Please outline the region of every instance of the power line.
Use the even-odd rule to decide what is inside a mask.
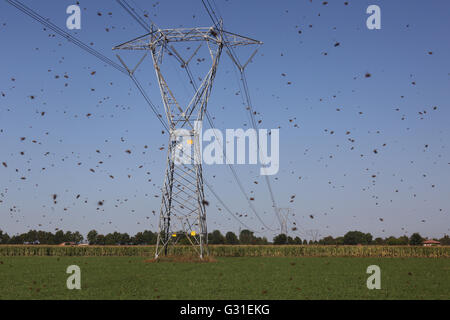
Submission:
[[[106,63],[121,72],[127,74],[126,69],[121,66],[94,49],[88,46],[75,37],[71,35],[54,24],[47,19],[44,18],[34,11],[18,1],[14,0],[4,0],[37,21],[55,32],[69,41],[73,43],[82,49]]]
[[[232,164],[231,164],[226,161],[228,166],[232,173],[233,177],[245,199],[246,199],[250,208],[253,212],[257,218],[262,224],[265,228],[271,231],[276,231],[268,227],[259,215],[250,200],[244,188],[242,183],[239,178]],[[195,92],[197,91],[197,86],[196,86],[194,78],[191,73],[189,65],[184,64],[184,60],[176,54],[174,55],[176,59],[183,64],[185,70],[187,74]],[[210,125],[214,130],[215,126],[208,110],[206,110],[205,113],[208,121]],[[222,145],[221,145],[224,157],[226,158],[226,155]],[[218,142],[219,140],[215,132],[213,132]]]
[[[265,228],[271,231],[275,231],[275,229],[269,228],[258,214],[247,194],[234,168],[230,163],[228,166],[232,172],[233,177],[244,197],[248,203],[249,206],[257,218],[262,224]],[[168,47],[166,47],[167,50],[172,53],[172,54],[178,62],[182,64],[187,74],[194,91],[194,94],[198,89],[195,80],[190,69],[189,64],[184,61],[178,54],[174,49],[172,50]],[[207,109],[205,113],[210,126],[213,128],[215,127],[212,118]],[[132,7],[131,9],[126,11],[136,19],[140,18],[139,16],[130,12],[130,10],[134,12],[135,11]],[[126,0],[117,0],[119,3]],[[226,157],[225,152],[224,155]],[[137,16],[138,18],[134,17]]]
[[[143,18],[136,13],[133,7],[126,2],[126,0],[116,0],[116,1],[123,9],[129,13],[129,15],[133,17],[136,21],[139,24],[147,31],[151,30],[150,29],[150,27]]]
[[[73,43],[85,51],[97,58],[106,63],[117,70],[129,76],[139,91],[143,96],[147,103],[155,114],[163,126],[168,130],[167,126],[162,120],[160,115],[155,106],[152,102],[135,76],[131,74],[129,70],[115,62],[110,59],[96,50],[90,47],[72,35],[63,30],[31,9],[20,2],[15,0],[5,0],[10,4],[40,23],[52,30],[69,41]]]
[[[243,92],[245,96],[246,104],[246,109],[248,109],[253,129],[257,130],[257,125],[256,121],[254,117],[254,113],[246,79],[245,74],[244,67],[240,63],[238,58],[234,51],[233,47],[229,46],[225,40],[225,45],[228,52],[230,56],[235,63],[239,64],[239,69],[241,76],[241,80],[243,84]],[[222,20],[223,22],[222,17],[218,18],[209,0],[202,0],[203,5],[205,8],[213,23],[216,25]],[[275,198],[270,181],[269,177],[265,174],[265,179],[269,192],[272,203],[273,210],[276,216],[281,224],[281,220],[279,216],[278,209]],[[258,149],[260,152],[259,143],[259,139],[258,142]],[[224,37],[227,37],[226,33],[224,33]],[[216,4],[216,11],[218,11]]]
[[[96,50],[88,46],[78,39],[57,26],[20,2],[16,0],[5,0],[10,4],[35,20],[76,45],[90,54],[119,71],[129,76],[139,91],[151,108],[165,129],[169,130],[166,124],[162,120],[160,115],[143,88],[132,72],[126,68],[113,61]],[[124,0],[116,0],[143,28],[149,28],[145,21],[136,14],[134,9]],[[224,207],[228,213],[242,225],[251,230],[248,226],[238,219],[225,204],[225,203],[212,188],[209,184],[205,183],[215,197]],[[234,175],[238,179],[236,174],[233,169]]]
[[[250,200],[244,188],[242,183],[239,178],[232,164],[231,164],[226,161],[228,166],[232,173],[233,177],[245,199],[246,199],[250,208],[253,212],[257,218],[262,224],[265,228],[271,231],[276,231],[268,227],[259,215]],[[189,65],[184,64],[184,60],[176,54],[175,55],[176,59],[183,64],[185,70],[187,74],[195,92],[198,90],[191,72]],[[212,128],[215,128],[215,126],[208,110],[204,113],[206,114],[207,120]],[[224,150],[222,150],[225,158],[227,157]],[[216,136],[217,141],[219,140],[214,131],[214,135]],[[221,145],[222,149],[224,147]]]
[[[260,222],[269,230],[274,231],[274,230],[268,227],[260,217],[253,206],[243,187],[243,186],[236,173],[234,168],[230,163],[228,165],[239,188],[243,194],[249,205],[252,210]],[[192,74],[189,66],[176,52],[172,52],[175,59],[183,65],[194,91],[194,94],[198,90],[195,79]],[[135,11],[125,0],[116,0],[135,20],[139,22],[143,20]],[[233,217],[235,219],[249,230],[249,227],[239,220],[228,208],[209,184],[208,185],[204,179],[204,181],[208,188],[211,192],[216,198]],[[214,128],[214,124],[207,110],[206,112],[206,116],[211,127]],[[148,26],[144,24],[139,23],[147,32],[148,30]],[[173,51],[168,47],[165,48],[170,52]],[[123,1],[126,4],[122,4]]]
[[[129,74],[130,77],[144,98],[151,108],[153,112],[154,112],[158,119],[166,130],[169,131],[169,128],[165,122],[161,119],[161,115],[158,112],[153,104],[145,91],[140,83],[133,74]]]

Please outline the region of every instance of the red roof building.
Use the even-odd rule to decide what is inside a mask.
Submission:
[[[431,246],[440,245],[440,242],[435,240],[426,240],[422,242],[423,246]]]

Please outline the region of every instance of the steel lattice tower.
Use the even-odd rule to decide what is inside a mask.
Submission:
[[[288,234],[288,221],[289,215],[293,214],[292,213],[292,209],[290,208],[279,208],[277,209],[278,213],[278,216],[280,220],[281,232],[281,234],[285,234],[287,238]]]
[[[150,51],[163,102],[169,130],[169,139],[167,159],[167,164],[162,192],[159,226],[155,258],[158,258],[161,253],[167,255],[169,244],[175,244],[181,235],[185,235],[194,247],[201,258],[207,253],[207,232],[205,200],[203,184],[201,156],[201,139],[197,124],[203,120],[222,51],[225,47],[228,51],[238,46],[262,44],[258,41],[222,30],[222,26],[172,29],[158,29],[153,25],[151,32],[112,48],[116,50],[141,50]],[[189,63],[196,55],[199,49],[203,44],[207,46],[211,60],[211,67],[201,82],[187,106],[180,105],[168,85],[161,69],[164,58],[172,56],[182,63],[181,67],[187,70],[192,85],[192,79],[189,69]],[[175,48],[178,43],[196,42],[200,45],[188,59],[183,58]],[[132,77],[137,65],[132,72],[127,69]],[[234,63],[236,63],[231,54]]]

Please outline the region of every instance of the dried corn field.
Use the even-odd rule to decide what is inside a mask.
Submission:
[[[303,246],[288,245],[284,246],[266,245],[262,246],[224,245],[212,245],[208,247],[210,255],[218,257],[393,257],[391,258],[399,257],[404,258],[409,257],[432,258],[450,258],[450,246],[427,247],[417,246],[315,246],[311,245]],[[155,246],[45,246],[37,245],[33,246],[17,245],[8,245],[6,246],[0,246],[0,256],[134,256],[153,257],[155,249]],[[171,248],[170,255],[190,255],[195,254],[194,248],[188,246],[176,246]]]

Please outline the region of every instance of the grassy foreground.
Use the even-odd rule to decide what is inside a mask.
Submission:
[[[203,263],[183,262],[167,262],[151,263],[143,257],[14,257],[0,256],[0,299],[199,299],[203,300],[214,299],[450,299],[450,259],[444,258],[433,259],[425,258],[356,258],[328,257],[266,257],[216,258],[216,262]],[[67,290],[66,285],[67,276],[66,268],[74,264],[81,268],[81,290]],[[381,290],[368,290],[365,284],[369,275],[365,272],[369,265],[378,265],[381,269]]]

